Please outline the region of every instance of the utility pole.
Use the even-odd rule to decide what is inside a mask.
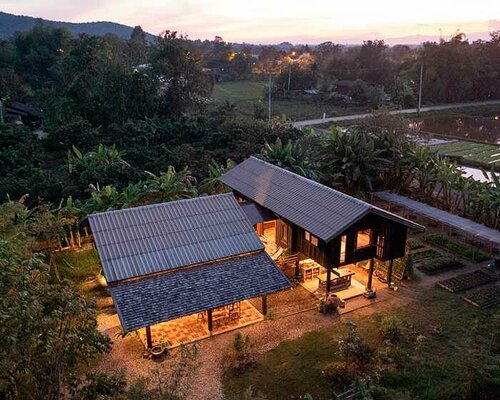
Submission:
[[[291,80],[291,61],[289,64],[288,84],[288,92],[290,92]]]
[[[0,100],[0,125],[3,125],[4,124],[3,109],[3,103],[1,99]]]
[[[270,121],[271,119],[271,94],[272,86],[271,88],[272,82],[272,74],[270,71],[269,76],[268,93],[268,117]]]
[[[423,61],[420,66],[420,76],[419,87],[418,104],[418,108],[417,110],[419,115],[421,110],[422,95],[422,91],[423,73]]]

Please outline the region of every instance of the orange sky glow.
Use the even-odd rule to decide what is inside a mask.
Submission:
[[[488,38],[487,32],[500,29],[500,0],[421,0],[417,2],[386,0],[353,0],[349,1],[327,0],[296,1],[292,0],[254,0],[248,1],[228,0],[109,0],[64,1],[56,0],[0,0],[0,10],[6,12],[74,22],[84,22],[102,20],[112,21],[130,25],[141,25],[146,31],[156,34],[167,29],[180,31],[193,39],[212,39],[216,35],[222,36],[225,40],[234,42],[273,43],[288,41],[295,43],[317,43],[328,40],[344,43],[360,42],[364,39],[391,39],[411,36],[416,43],[422,35],[448,38],[458,29],[470,35],[472,40],[478,37]]]

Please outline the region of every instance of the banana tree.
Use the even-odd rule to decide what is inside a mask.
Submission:
[[[279,137],[274,143],[270,144],[266,141],[261,151],[260,156],[263,160],[310,179],[315,180],[319,180],[319,174],[314,164],[309,157],[307,146],[302,142],[298,140],[293,143],[290,139],[285,146]]]
[[[149,202],[163,202],[196,197],[198,193],[195,185],[196,180],[190,173],[187,167],[177,172],[173,166],[168,166],[167,171],[158,175],[146,171],[146,174],[150,177],[145,182],[145,186],[148,193]]]
[[[364,189],[373,190],[374,184],[382,171],[390,166],[390,161],[382,157],[382,150],[376,148],[374,139],[369,135],[356,130],[344,132],[338,129],[334,129],[322,149],[319,163],[327,184],[331,186],[341,185],[349,192],[353,194],[358,193]]]
[[[227,192],[228,188],[219,180],[220,177],[236,165],[232,160],[228,159],[226,162],[226,165],[219,165],[216,161],[212,160],[208,167],[208,172],[209,176],[203,180],[200,184],[198,188],[199,192],[205,194],[218,194]]]

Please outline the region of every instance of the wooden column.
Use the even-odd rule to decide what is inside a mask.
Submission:
[[[326,295],[328,296],[329,292],[330,294],[331,286],[331,267],[327,268],[327,273],[326,290]]]
[[[390,260],[388,271],[387,274],[387,283],[390,288],[391,286],[392,279],[393,265],[393,259]]]
[[[367,290],[371,290],[372,288],[372,281],[374,269],[374,259],[372,258],[370,259],[369,272],[367,287]]]
[[[267,315],[267,296],[265,295],[263,296],[262,297],[262,312],[265,318]]]
[[[212,313],[212,309],[209,309],[207,312],[208,325],[208,329],[211,336],[213,332],[213,322]]]
[[[150,349],[153,347],[152,344],[152,339],[151,328],[152,327],[148,326],[145,328],[146,332],[146,336],[147,348]]]

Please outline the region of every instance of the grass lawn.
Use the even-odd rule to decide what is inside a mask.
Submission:
[[[267,110],[268,104],[264,94],[267,81],[232,81],[230,82],[223,82],[215,84],[212,95],[212,99],[217,104],[221,104],[227,101],[236,105],[241,113],[254,116],[254,104],[260,103],[267,116]],[[305,99],[272,99],[272,112],[273,116],[285,116],[294,120],[300,120],[318,118],[322,118],[324,112],[329,116],[336,116],[366,112],[365,108],[352,107],[348,108],[340,107],[336,107],[318,102],[303,100]]]
[[[361,337],[375,349],[371,364],[375,371],[371,373],[374,384],[373,399],[444,399],[450,400],[469,399],[498,399],[500,395],[500,339],[498,329],[500,325],[500,312],[498,308],[487,311],[478,309],[467,304],[458,296],[437,288],[423,289],[409,305],[391,310],[391,314],[403,321],[400,340],[392,343],[383,340],[380,333],[381,320],[388,312],[375,314],[362,318],[353,314],[351,318],[357,325]],[[228,398],[237,398],[251,386],[254,393],[260,393],[268,399],[297,399],[309,392],[317,400],[333,398],[329,383],[321,372],[332,362],[339,360],[337,341],[347,331],[343,323],[336,323],[329,329],[307,334],[296,340],[284,342],[258,359],[256,365],[239,374],[230,368],[224,375],[224,388]],[[483,397],[478,392],[484,388]]]
[[[215,84],[212,95],[212,99],[218,102],[228,101],[233,103],[246,102],[252,102],[260,100],[263,98],[264,88],[267,82],[261,81],[232,81],[230,82],[223,82]]]
[[[93,246],[91,249],[75,250],[68,250],[56,253],[56,261],[60,274],[63,279],[68,279],[74,282],[80,293],[87,296],[93,297],[98,299],[108,297],[107,289],[97,284],[97,282],[94,278],[98,276],[101,271],[101,266],[96,249]]]

